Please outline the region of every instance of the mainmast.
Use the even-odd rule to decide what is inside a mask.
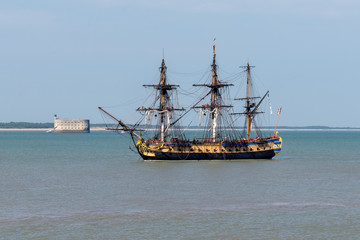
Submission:
[[[208,92],[211,93],[211,101],[209,106],[209,104],[197,107],[192,107],[195,108],[199,108],[208,109],[210,113],[211,119],[211,141],[215,143],[217,139],[218,125],[219,108],[229,107],[233,107],[230,105],[221,105],[220,100],[221,102],[221,97],[219,89],[223,87],[232,86],[234,85],[232,84],[221,83],[218,79],[217,70],[216,58],[215,47],[215,43],[213,46],[213,59],[211,67],[212,67],[212,77],[211,84],[193,84],[193,86],[206,86],[212,89]]]
[[[164,138],[165,132],[165,112],[166,102],[168,99],[167,95],[167,91],[165,87],[166,85],[166,69],[164,58],[164,50],[163,52],[162,63],[160,69],[161,74],[160,79],[160,87],[161,85],[160,94],[160,137],[160,141],[164,142],[165,136]]]
[[[215,49],[215,45],[213,45],[213,54],[212,73],[212,86],[215,86],[212,88],[211,97],[211,106],[210,111],[211,109],[212,128],[212,141],[214,142],[216,141],[217,127],[217,121],[218,113],[217,102],[218,88],[216,87],[218,83],[217,73],[216,56]]]

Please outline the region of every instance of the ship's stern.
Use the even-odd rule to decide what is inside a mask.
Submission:
[[[274,142],[273,150],[274,150],[275,155],[276,155],[281,152],[282,146],[282,138],[280,137],[278,137],[278,140]]]

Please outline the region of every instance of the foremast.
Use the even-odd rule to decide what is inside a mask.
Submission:
[[[152,87],[158,91],[159,100],[159,105],[157,109],[150,108],[146,108],[142,107],[137,109],[139,111],[145,111],[143,112],[152,111],[156,111],[159,115],[159,127],[158,132],[155,138],[162,142],[166,142],[166,137],[169,127],[166,127],[166,121],[168,126],[170,126],[170,118],[169,114],[173,111],[182,111],[185,109],[177,109],[170,105],[169,91],[176,89],[180,85],[171,85],[167,83],[167,79],[166,72],[167,68],[165,64],[164,55],[163,51],[161,67],[159,68],[160,72],[160,77],[159,84],[155,85],[142,85],[145,87]]]
[[[165,64],[164,57],[164,53],[163,51],[162,63],[160,69],[161,74],[160,79],[160,83],[159,85],[161,86],[160,91],[160,141],[162,141],[163,142],[165,138],[165,112],[164,112],[166,105],[167,99],[168,101],[167,93],[166,84],[167,86],[166,77],[166,70],[167,68]]]

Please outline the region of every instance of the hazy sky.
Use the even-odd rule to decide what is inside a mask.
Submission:
[[[273,108],[284,107],[280,125],[295,126],[324,125],[335,127],[360,127],[359,95],[360,85],[359,77],[360,49],[360,2],[353,0],[267,0],[224,0],[220,1],[208,0],[59,0],[45,1],[12,0],[0,2],[0,75],[1,83],[0,108],[0,122],[18,121],[51,122],[54,113],[64,118],[88,118],[94,123],[104,122],[96,106],[105,106],[117,116],[129,121],[137,117],[135,109],[141,105],[149,92],[141,84],[152,84],[158,80],[163,47],[165,51],[170,83],[179,84],[186,90],[208,70],[211,63],[213,38],[216,37],[217,55],[220,79],[239,71],[239,67],[249,59],[251,64],[256,66],[254,73],[264,91],[269,89]]]

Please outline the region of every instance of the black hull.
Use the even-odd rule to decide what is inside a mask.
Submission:
[[[140,154],[144,160],[170,160],[168,161],[175,160],[233,160],[256,159],[272,159],[276,154],[272,149],[267,151],[250,152],[228,153],[172,153],[156,152],[154,156],[147,156]]]

